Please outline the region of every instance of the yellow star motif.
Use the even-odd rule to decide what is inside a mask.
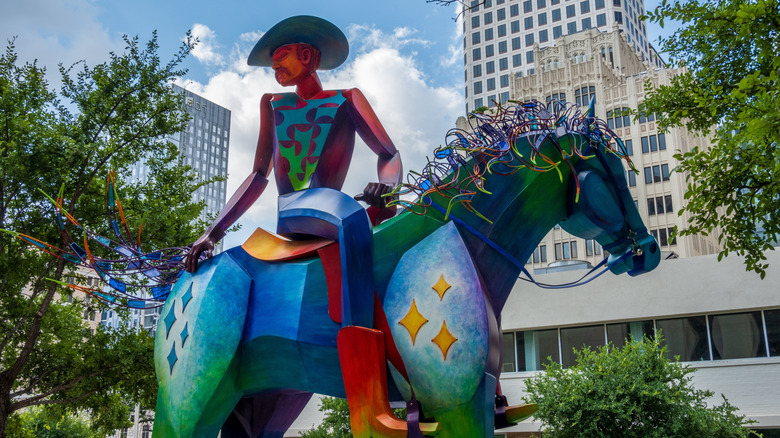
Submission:
[[[447,353],[449,349],[458,339],[453,336],[448,330],[446,325],[446,321],[443,321],[442,327],[439,333],[436,337],[432,339],[432,342],[436,344],[442,351],[444,360],[446,360]]]
[[[445,280],[442,274],[437,282],[432,288],[433,289],[437,292],[440,297],[440,301],[443,300],[443,296],[451,286]]]
[[[409,332],[412,339],[413,345],[415,344],[416,336],[420,329],[428,321],[418,310],[414,298],[410,309],[405,317],[399,321],[399,324],[405,327]]]

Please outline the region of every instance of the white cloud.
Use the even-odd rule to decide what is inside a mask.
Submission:
[[[48,67],[52,81],[57,79],[56,68],[58,63],[69,66],[78,61],[85,60],[89,66],[107,60],[110,51],[121,51],[125,43],[114,35],[110,35],[107,29],[99,23],[98,16],[100,12],[98,6],[92,2],[83,0],[28,0],[4,2],[0,16],[0,35],[3,43],[17,35],[15,43],[21,61],[30,61],[37,60],[39,65]]]
[[[198,23],[195,23],[192,28],[192,35],[197,39],[198,43],[192,51],[192,55],[202,63],[209,65],[222,65],[224,61],[223,55],[219,52],[220,48],[218,44],[215,32],[206,25]]]
[[[401,53],[400,49],[410,43],[408,37],[414,32],[395,30],[392,36],[373,28],[361,27],[358,31],[354,25],[350,33],[351,46],[360,48],[349,62],[333,72],[320,72],[324,88],[336,89],[358,87],[364,93],[402,156],[405,170],[422,168],[425,156],[435,147],[442,143],[446,132],[453,126],[462,106],[462,98],[457,89],[431,86],[426,83],[424,74],[417,66],[413,57]],[[233,49],[232,62],[205,84],[189,82],[187,88],[231,110],[231,129],[228,192],[232,193],[251,172],[259,127],[259,101],[263,93],[294,90],[283,88],[277,84],[270,69],[247,67],[245,59],[248,50],[239,46]],[[262,197],[241,219],[244,228],[241,232],[227,238],[227,246],[239,244],[259,225],[273,231],[276,220],[276,188],[270,183]],[[376,181],[376,158],[364,143],[358,139],[351,167],[343,191],[349,194],[359,194],[367,182]]]

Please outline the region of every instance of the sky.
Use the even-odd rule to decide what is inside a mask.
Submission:
[[[320,73],[325,89],[358,87],[365,94],[402,156],[405,170],[421,168],[431,150],[442,143],[446,133],[464,111],[463,77],[460,25],[454,20],[458,12],[454,6],[444,7],[418,0],[223,0],[219,1],[181,0],[0,0],[0,38],[5,42],[13,39],[20,61],[35,61],[48,69],[51,85],[57,85],[57,63],[67,66],[82,60],[91,65],[105,61],[111,51],[121,53],[124,48],[123,35],[138,36],[141,42],[148,41],[157,30],[162,61],[172,58],[189,30],[200,42],[184,65],[189,71],[177,83],[232,111],[228,174],[228,193],[232,194],[251,171],[259,124],[259,101],[262,93],[286,91],[276,83],[269,69],[246,66],[246,56],[261,35],[280,20],[295,15],[315,15],[331,21],[344,31],[350,43],[350,55],[345,64],[335,70]],[[240,244],[258,226],[274,231],[276,219],[276,190],[272,182],[261,199],[241,218],[242,230],[226,237],[226,247]],[[365,145],[358,142],[343,192],[354,195],[360,192],[367,182],[376,180],[376,160]],[[649,41],[655,42],[661,30],[648,25]],[[645,7],[652,8],[657,2],[651,1]]]

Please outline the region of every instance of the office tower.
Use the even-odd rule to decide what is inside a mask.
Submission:
[[[191,117],[188,126],[182,131],[167,137],[179,149],[184,163],[192,167],[198,173],[200,182],[215,176],[227,176],[227,170],[231,115],[230,111],[190,91],[174,85],[175,92],[183,94],[183,108]],[[192,195],[195,202],[204,201],[206,206],[201,214],[201,219],[214,218],[225,204],[227,185],[226,180],[201,187]],[[159,315],[159,308],[149,308],[145,309],[131,309],[129,324],[154,331]],[[145,182],[150,169],[141,161],[132,169],[131,179],[136,182]],[[114,311],[108,310],[103,313],[102,323],[110,327],[115,327],[122,322]],[[216,249],[221,250],[221,241]]]
[[[638,55],[640,60],[654,67],[661,67],[663,63],[648,41],[645,25],[637,19],[644,11],[643,0],[473,0],[470,8],[463,11],[464,76],[465,80],[466,112],[485,106],[490,108],[496,102],[506,102],[510,97],[511,77],[532,75],[540,68],[533,49],[538,44],[541,49],[553,46],[556,39],[590,29],[606,32],[616,26],[626,36],[627,42]]]

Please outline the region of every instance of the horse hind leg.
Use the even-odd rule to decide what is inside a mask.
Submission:
[[[312,393],[294,390],[279,390],[259,394],[243,398],[238,403],[222,428],[221,438],[281,438],[300,414],[312,396]]]

